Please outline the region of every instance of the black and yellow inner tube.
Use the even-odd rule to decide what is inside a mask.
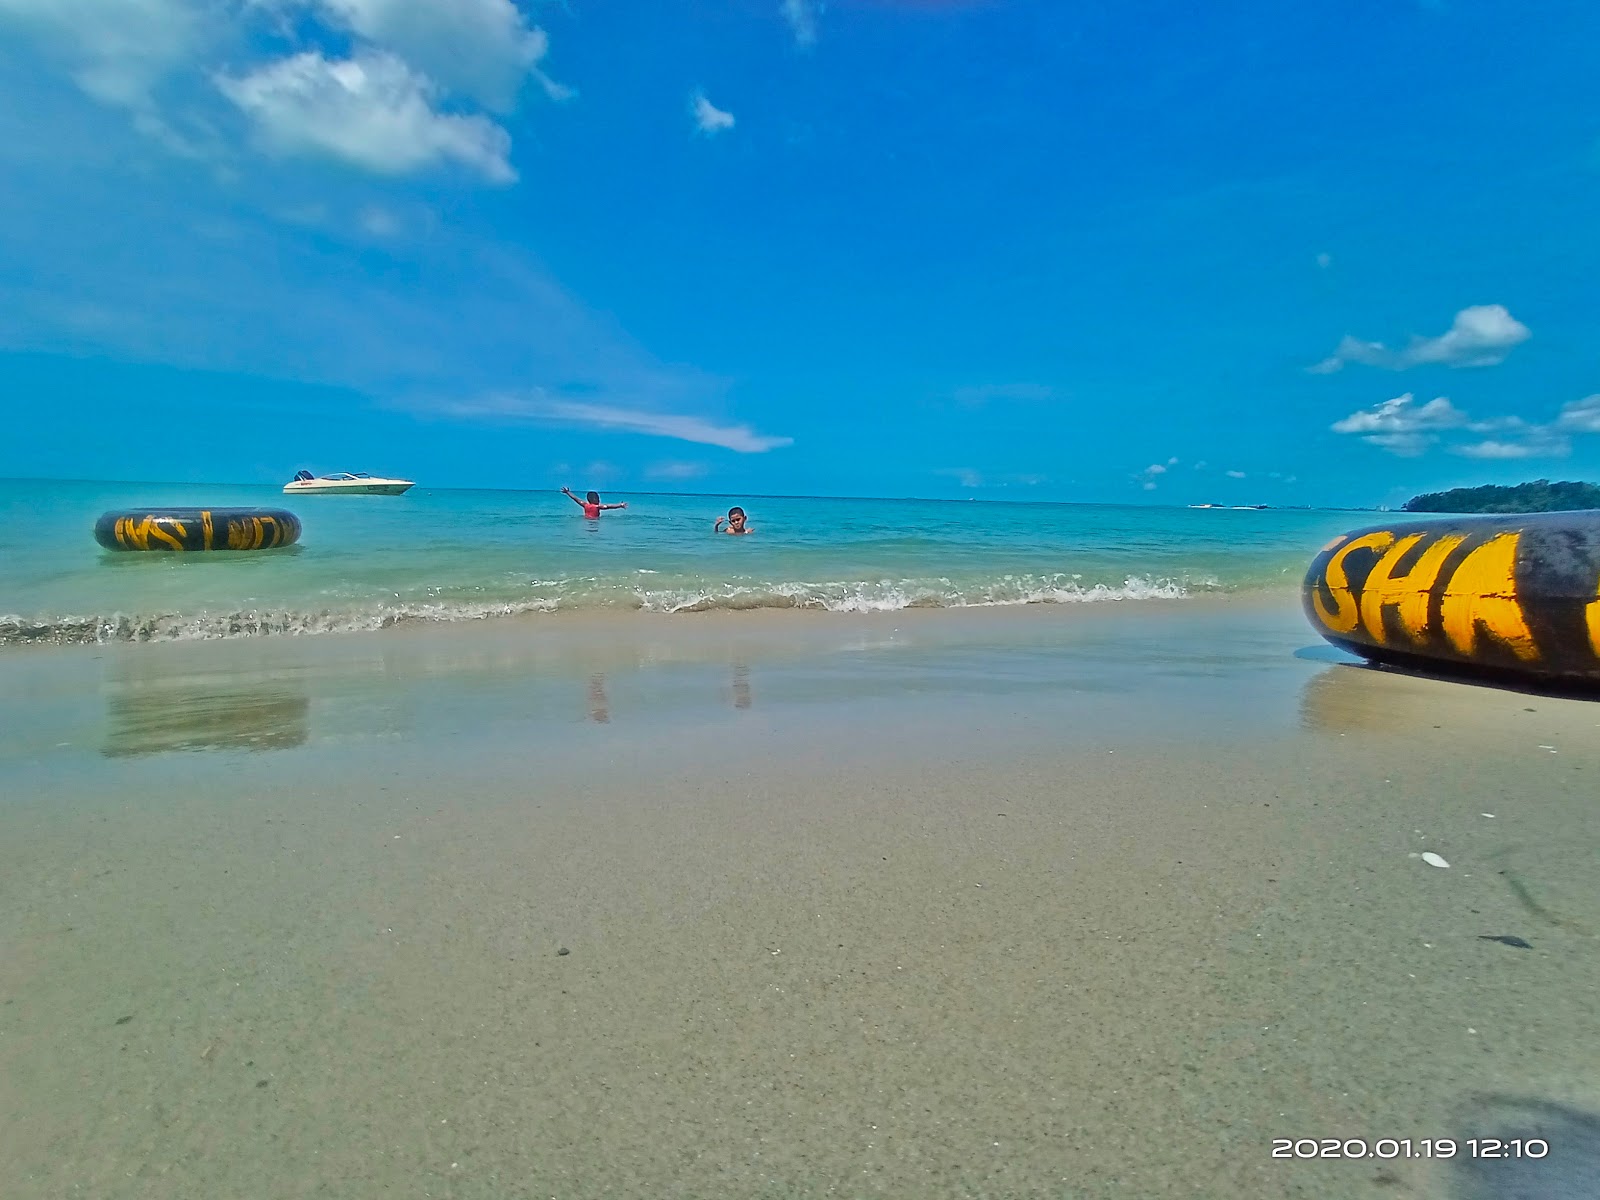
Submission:
[[[1524,679],[1600,683],[1600,510],[1525,515],[1441,516],[1414,523],[1374,526],[1335,538],[1317,554],[1304,580],[1303,599],[1307,619],[1329,642],[1373,660],[1415,665],[1435,664]]]
[[[120,551],[188,552],[257,550],[287,546],[296,542],[301,534],[300,520],[293,514],[281,509],[231,508],[153,508],[109,511],[101,516],[94,527],[95,540],[106,549]]]

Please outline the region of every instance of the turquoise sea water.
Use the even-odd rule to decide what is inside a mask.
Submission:
[[[715,497],[606,493],[630,507],[590,521],[559,492],[414,489],[404,497],[284,497],[277,487],[0,480],[0,644],[180,639],[379,628],[410,620],[464,620],[511,613],[577,609],[682,612],[760,607],[849,611],[1151,599],[1295,587],[1316,549],[1334,533],[1365,523],[1361,513],[1300,510],[1199,510],[1155,507],[805,498]],[[276,551],[174,555],[104,552],[92,539],[93,521],[107,509],[182,505],[284,507],[299,515],[305,529],[299,545]],[[735,502],[747,508],[755,534],[742,538],[713,535],[711,522]]]

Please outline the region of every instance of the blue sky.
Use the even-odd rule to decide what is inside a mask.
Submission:
[[[0,388],[12,433],[0,446],[0,475],[277,482],[302,467],[400,473],[428,484],[1174,503],[1381,504],[1434,488],[1545,477],[1599,479],[1600,90],[1593,83],[1600,5],[1456,0],[1320,3],[1016,0],[565,0],[0,0]]]

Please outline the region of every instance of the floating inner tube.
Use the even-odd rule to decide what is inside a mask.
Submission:
[[[302,533],[299,518],[281,509],[229,508],[169,508],[108,511],[100,517],[94,528],[95,540],[109,550],[178,552],[193,551],[255,550],[292,545]]]
[[[1336,538],[1318,552],[1304,581],[1303,600],[1308,620],[1329,642],[1372,660],[1417,665],[1446,665],[1532,680],[1569,680],[1600,683],[1600,510],[1526,515],[1440,516],[1415,523],[1373,526]]]

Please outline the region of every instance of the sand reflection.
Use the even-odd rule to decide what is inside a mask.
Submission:
[[[188,681],[181,679],[110,683],[106,693],[107,726],[101,751],[107,758],[181,751],[218,750],[268,751],[302,746],[309,738],[310,696],[285,682],[230,682]]]

